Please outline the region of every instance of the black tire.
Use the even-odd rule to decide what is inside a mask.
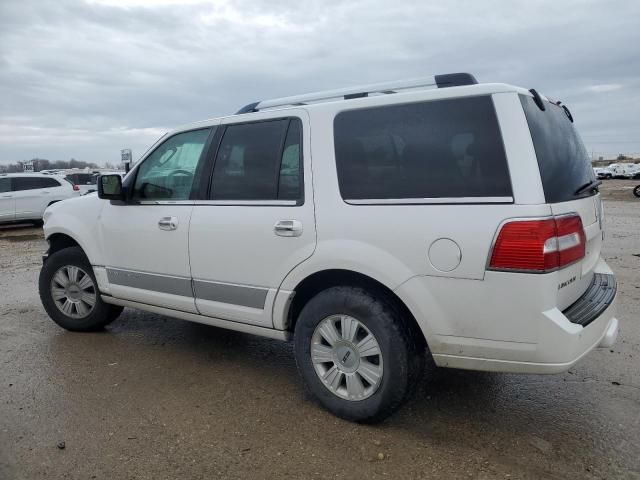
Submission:
[[[42,304],[50,318],[60,326],[71,331],[93,331],[100,330],[113,321],[119,316],[124,308],[108,304],[103,302],[97,288],[97,282],[90,263],[80,247],[69,247],[53,253],[45,262],[41,270],[39,278],[39,292]],[[74,318],[63,313],[54,300],[51,288],[53,277],[59,269],[66,266],[78,267],[88,274],[93,283],[95,292],[95,302],[88,315],[82,318]]]
[[[375,423],[383,420],[395,412],[412,393],[423,371],[425,356],[424,342],[414,338],[413,330],[407,323],[400,312],[383,292],[372,292],[358,287],[340,286],[330,288],[321,292],[311,299],[303,308],[296,323],[294,335],[294,350],[297,365],[306,387],[322,406],[337,416],[350,421],[366,423]],[[384,365],[381,382],[373,394],[361,400],[349,400],[340,397],[323,384],[315,370],[311,357],[311,346],[314,333],[320,322],[333,315],[347,315],[356,319],[373,334],[378,343]]]
[[[639,185],[634,188],[633,192],[636,197],[640,197],[640,185]]]

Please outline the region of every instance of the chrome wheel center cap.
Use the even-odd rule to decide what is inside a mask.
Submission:
[[[67,295],[70,300],[75,301],[79,301],[82,295],[82,291],[78,285],[76,284],[70,284],[66,290]]]
[[[346,373],[351,373],[357,370],[360,363],[360,359],[356,349],[352,344],[341,344],[336,346],[334,350],[335,362],[339,370]]]

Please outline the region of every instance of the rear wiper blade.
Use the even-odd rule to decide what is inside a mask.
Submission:
[[[602,184],[602,180],[593,180],[578,188],[574,193],[574,195],[578,195],[587,191],[591,191],[596,189]]]

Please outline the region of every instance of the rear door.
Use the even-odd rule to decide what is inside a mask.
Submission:
[[[11,186],[11,177],[0,178],[0,222],[4,222],[13,221],[15,218],[15,201]]]
[[[51,193],[49,189],[45,187],[47,179],[42,177],[25,175],[26,176],[13,177],[13,186],[15,202],[15,220],[40,218],[45,208],[50,202],[49,200]]]
[[[586,254],[583,260],[559,272],[561,276],[558,294],[558,307],[567,308],[585,291],[592,279],[594,269],[600,257],[603,237],[602,230],[602,201],[596,187],[588,187],[596,181],[587,151],[573,123],[563,108],[546,101],[544,111],[537,107],[532,97],[521,95],[520,99],[525,112],[535,149],[546,201],[550,205],[553,215],[577,213],[581,218],[586,237]]]
[[[287,273],[313,253],[316,240],[313,194],[311,180],[309,122],[305,111],[291,110],[285,118],[279,113],[263,114],[260,121],[241,122],[242,116],[224,120],[219,133],[217,147],[213,149],[212,179],[204,200],[196,201],[192,215],[189,239],[189,248],[196,304],[200,313],[213,317],[271,327],[272,323],[271,313],[276,291]]]

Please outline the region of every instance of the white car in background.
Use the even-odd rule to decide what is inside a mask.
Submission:
[[[629,179],[636,178],[640,178],[640,164],[626,163],[615,163],[610,165],[607,169],[612,175],[613,178],[624,178]]]
[[[0,223],[4,223],[20,221],[42,221],[44,210],[51,204],[80,195],[80,191],[73,186],[70,182],[59,176],[35,173],[18,173],[14,174],[0,174]]]
[[[613,173],[609,170],[609,168],[598,167],[594,167],[593,170],[598,179],[610,179],[613,177]]]

